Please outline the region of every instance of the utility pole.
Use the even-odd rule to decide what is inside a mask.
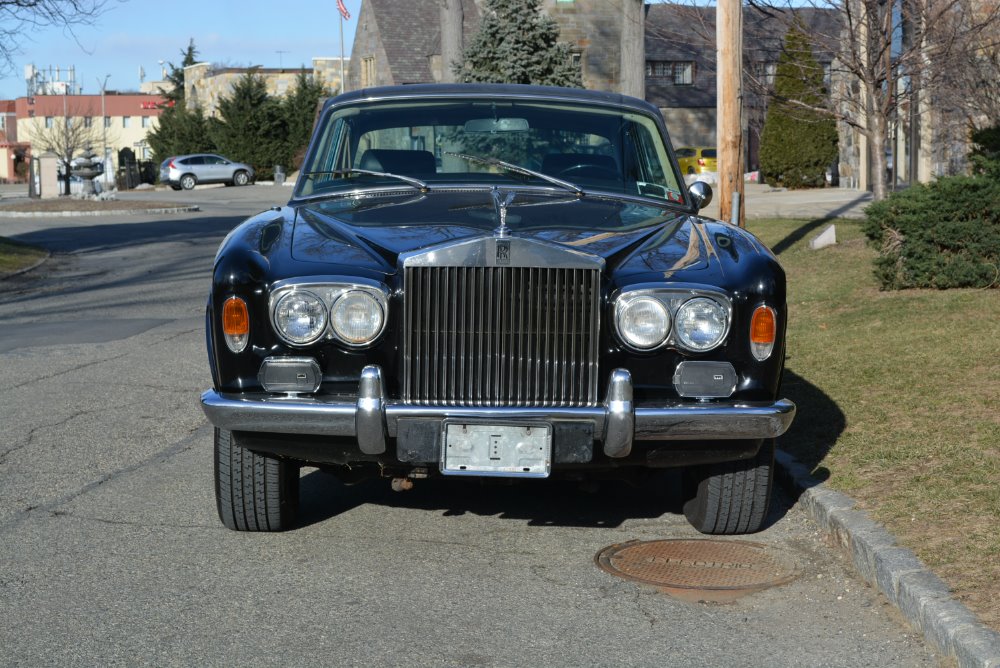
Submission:
[[[452,64],[461,62],[464,50],[463,39],[464,8],[461,0],[438,0],[440,9],[441,59],[441,83],[453,83],[458,80],[452,69]]]
[[[108,178],[109,166],[107,140],[107,128],[105,104],[106,84],[111,75],[107,74],[101,84],[101,114],[102,136],[102,158],[103,174],[102,178],[104,190],[108,184]]]
[[[717,61],[717,142],[718,158],[719,218],[744,228],[744,154],[742,124],[742,9],[741,0],[718,0],[716,21]]]
[[[622,25],[620,55],[621,93],[643,99],[645,95],[645,52],[644,48],[645,30],[645,5],[644,0],[622,0]]]

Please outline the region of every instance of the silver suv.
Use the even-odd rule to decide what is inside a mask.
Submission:
[[[160,175],[160,182],[169,185],[175,190],[192,189],[198,184],[217,183],[240,186],[247,185],[253,182],[255,175],[253,168],[247,164],[234,162],[216,154],[193,154],[168,158],[161,164]]]

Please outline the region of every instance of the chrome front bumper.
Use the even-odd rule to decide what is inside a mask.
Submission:
[[[261,432],[355,437],[362,452],[373,455],[385,453],[388,438],[396,438],[398,420],[408,418],[465,419],[500,423],[526,421],[580,421],[593,423],[595,438],[603,441],[606,456],[617,458],[629,456],[634,440],[680,440],[757,439],[778,437],[788,429],[796,412],[795,404],[783,399],[771,403],[743,402],[638,406],[634,404],[631,377],[628,371],[619,368],[612,372],[604,405],[592,407],[466,407],[410,405],[386,401],[380,367],[368,366],[362,371],[358,400],[348,402],[309,396],[283,397],[267,394],[227,396],[210,390],[203,393],[201,401],[204,412],[213,426],[233,431]]]

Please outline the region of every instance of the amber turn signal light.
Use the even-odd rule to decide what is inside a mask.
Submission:
[[[248,341],[249,327],[249,317],[246,303],[238,297],[230,297],[224,302],[222,316],[222,327],[228,347],[234,352],[240,352],[245,349]]]
[[[776,338],[777,323],[775,309],[763,305],[756,308],[751,319],[750,332],[750,338],[751,350],[755,358],[760,361],[764,361],[771,355]]]

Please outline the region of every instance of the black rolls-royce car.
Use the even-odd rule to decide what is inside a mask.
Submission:
[[[406,489],[417,479],[440,475],[529,478],[598,476],[633,468],[683,467],[685,515],[705,533],[746,533],[761,528],[772,487],[773,439],[787,430],[796,408],[778,395],[785,353],[785,275],[772,253],[744,229],[698,216],[712,192],[704,183],[685,187],[660,113],[643,101],[614,94],[555,88],[494,85],[432,85],[360,90],[331,99],[323,107],[291,200],[285,207],[258,214],[231,231],[218,250],[207,314],[207,342],[214,388],[202,394],[202,406],[215,428],[216,491],[220,518],[232,530],[279,531],[294,525],[300,465],[318,466],[351,480],[366,473],[391,479],[394,488]]]

